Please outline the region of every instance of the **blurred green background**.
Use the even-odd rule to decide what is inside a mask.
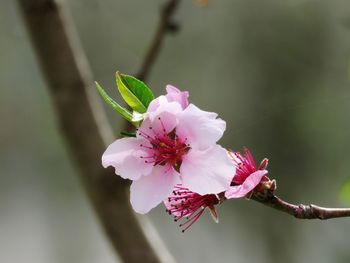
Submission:
[[[191,101],[203,109],[218,112],[227,122],[227,131],[221,142],[224,146],[240,151],[244,145],[249,147],[258,160],[268,156],[270,176],[278,181],[277,194],[289,201],[331,206],[350,205],[339,201],[340,188],[350,177],[350,100],[349,79],[350,45],[350,2],[346,0],[219,0],[211,0],[206,8],[198,8],[193,1],[182,1],[176,16],[181,28],[178,34],[166,38],[164,47],[148,82],[158,96],[163,93],[165,85],[170,83],[184,90],[190,90]],[[54,110],[16,5],[14,0],[0,0],[0,113],[0,262],[70,263],[115,262],[114,255],[88,202],[58,130]],[[270,263],[317,262],[350,263],[349,237],[350,218],[325,221],[302,221],[244,199],[224,203],[219,209],[220,224],[215,224],[207,213],[184,235],[161,206],[151,212],[149,216],[178,262],[207,262]],[[117,69],[128,74],[136,73],[153,35],[158,18],[158,12],[163,1],[72,0],[67,2],[95,77],[108,92],[116,94],[114,87],[114,74]],[[122,119],[106,108],[111,123],[118,134]]]

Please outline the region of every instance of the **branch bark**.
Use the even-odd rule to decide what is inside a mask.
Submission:
[[[151,69],[156,59],[160,52],[166,33],[171,32],[177,31],[178,25],[173,22],[173,16],[181,0],[169,0],[163,7],[160,14],[160,19],[158,25],[158,27],[153,39],[144,59],[140,70],[138,74],[136,75],[138,79],[145,81],[148,77]]]
[[[78,40],[61,2],[53,0],[18,0],[19,5],[40,65],[45,78],[54,104],[62,134],[66,140],[68,148],[76,164],[81,178],[86,188],[87,192],[107,235],[121,258],[126,262],[172,262],[173,260],[163,245],[152,227],[141,227],[130,206],[128,194],[129,184],[115,175],[112,169],[102,169],[99,158],[105,149],[106,143],[113,140],[112,133],[107,123],[101,106],[96,96],[97,93],[93,86],[93,79],[86,59],[79,45]],[[152,235],[153,240],[146,239]]]
[[[253,194],[251,199],[270,207],[286,213],[294,216],[299,219],[319,219],[323,220],[342,217],[350,217],[350,208],[331,208],[321,207],[316,205],[310,204],[309,205],[299,204],[298,205],[289,203],[276,196],[271,192],[267,192],[264,196]]]

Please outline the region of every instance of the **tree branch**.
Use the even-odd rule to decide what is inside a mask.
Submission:
[[[271,192],[267,192],[264,196],[253,194],[251,199],[270,207],[286,213],[294,216],[299,219],[319,219],[323,220],[342,217],[350,217],[350,208],[327,208],[318,206],[313,204],[307,205],[301,204],[297,205],[289,203],[283,200],[276,196]]]
[[[180,0],[169,0],[163,7],[160,13],[160,17],[157,28],[156,32],[151,42],[145,57],[142,62],[139,72],[136,75],[137,78],[143,81],[147,80],[150,74],[150,72],[160,52],[166,33],[171,32],[175,32],[178,30],[178,26],[172,20],[174,14],[179,6]],[[128,131],[132,131],[134,128],[130,122],[126,121],[124,125],[123,130]]]
[[[148,77],[151,69],[157,57],[160,52],[164,38],[167,32],[174,32],[178,30],[178,26],[172,20],[174,14],[181,0],[169,0],[166,4],[162,9],[160,16],[158,27],[150,46],[141,66],[139,73],[135,76],[139,79],[145,81]]]
[[[52,100],[54,104],[61,131],[67,142],[68,148],[75,161],[81,178],[105,231],[119,255],[126,262],[172,262],[172,258],[161,242],[153,228],[140,225],[129,204],[129,183],[114,175],[113,169],[102,169],[101,164],[101,155],[105,149],[106,143],[113,141],[111,129],[108,125],[99,100],[96,96],[97,92],[94,88],[92,78],[88,64],[82,50],[79,46],[78,40],[63,6],[54,0],[18,0],[21,11],[44,75],[47,81]],[[151,235],[154,240],[149,240]]]

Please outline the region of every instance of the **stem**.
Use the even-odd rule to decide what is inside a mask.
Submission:
[[[169,0],[163,7],[160,13],[160,17],[157,30],[152,40],[145,57],[141,64],[139,72],[136,76],[139,80],[145,81],[148,79],[151,70],[159,54],[165,37],[167,32],[174,31],[178,29],[176,25],[171,21],[179,5],[180,0]],[[133,125],[129,122],[125,121],[123,129],[125,131],[133,131],[134,129]]]
[[[342,217],[350,217],[350,208],[331,208],[321,207],[316,205],[310,204],[309,205],[299,204],[297,205],[289,203],[276,196],[273,193],[269,192],[266,195],[262,196],[254,194],[252,195],[251,199],[270,207],[281,211],[294,216],[299,219],[319,219],[323,220]]]
[[[157,57],[160,52],[163,41],[165,36],[167,32],[177,31],[178,27],[172,21],[173,16],[181,0],[169,0],[166,4],[162,9],[159,22],[158,27],[144,60],[141,66],[140,72],[136,75],[138,79],[146,81],[149,75],[151,69]]]
[[[90,199],[109,239],[124,262],[173,262],[171,257],[163,245],[153,228],[148,223],[140,224],[129,204],[129,185],[126,181],[115,175],[113,169],[102,169],[100,157],[106,146],[106,142],[111,142],[113,137],[94,87],[93,80],[89,67],[71,23],[62,3],[54,0],[18,0],[19,5],[42,71],[47,83],[51,98],[54,104],[61,131],[67,142],[67,146],[72,156]]]

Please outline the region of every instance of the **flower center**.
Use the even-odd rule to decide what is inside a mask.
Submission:
[[[176,133],[176,128],[169,133],[167,133],[162,121],[161,118],[158,118],[162,128],[162,132],[160,133],[156,131],[150,125],[148,133],[143,130],[139,130],[139,135],[146,139],[150,143],[151,147],[140,143],[140,147],[146,148],[150,154],[149,156],[140,156],[140,158],[145,159],[145,163],[153,163],[153,165],[169,165],[179,172],[180,167],[182,162],[182,158],[190,149],[190,145],[186,143],[188,138],[183,139],[179,137]]]

